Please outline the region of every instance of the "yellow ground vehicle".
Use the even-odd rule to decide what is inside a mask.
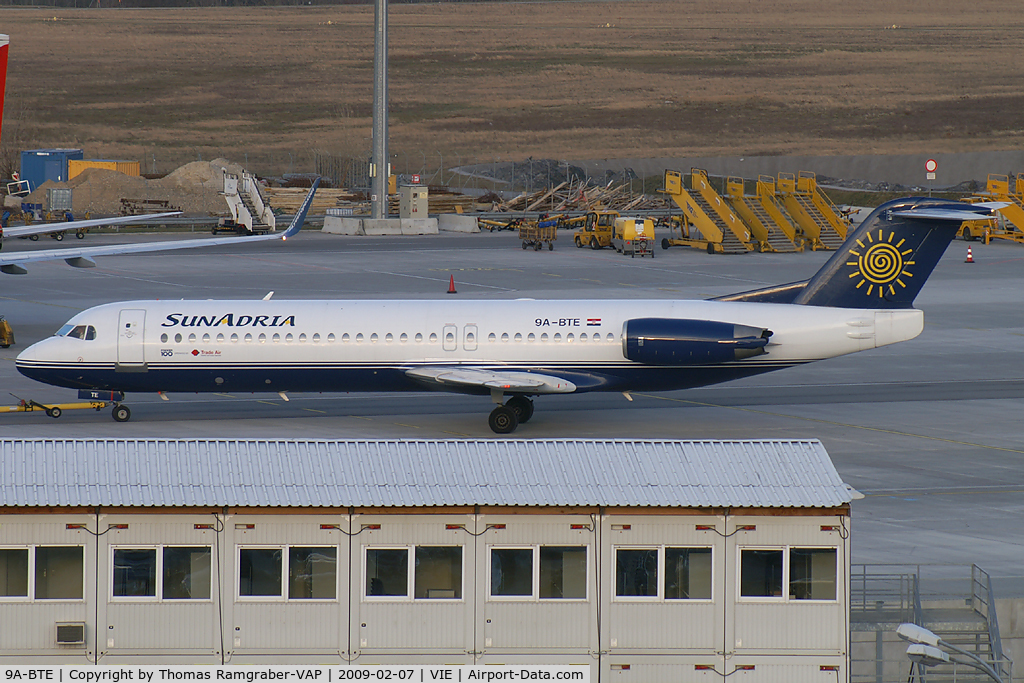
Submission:
[[[0,348],[8,348],[15,343],[15,337],[12,329],[10,325],[3,316],[0,316]]]
[[[574,243],[579,248],[586,245],[594,249],[598,249],[608,246],[612,246],[612,239],[616,221],[621,215],[616,211],[594,211],[586,214],[585,225],[574,233]]]
[[[655,238],[654,229],[654,222],[650,219],[629,217],[629,218],[617,218],[611,245],[620,253],[628,254],[632,257],[650,255],[653,259]]]

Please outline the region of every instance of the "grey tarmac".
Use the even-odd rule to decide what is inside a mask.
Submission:
[[[718,386],[660,394],[634,394],[630,403],[620,393],[538,398],[534,418],[514,433],[515,438],[639,438],[712,439],[817,438],[824,443],[844,480],[866,495],[853,504],[854,563],[976,563],[994,576],[998,598],[1024,597],[1024,329],[1024,245],[972,243],[975,264],[965,264],[966,243],[954,241],[916,302],[926,315],[925,331],[918,340]],[[828,257],[828,253],[718,255],[683,249],[657,250],[655,259],[629,259],[609,250],[575,249],[569,232],[561,232],[554,251],[522,251],[514,233],[379,238],[330,236],[308,230],[288,242],[182,252],[101,257],[97,269],[75,270],[61,262],[34,264],[27,276],[0,276],[0,311],[14,327],[18,344],[0,352],[0,389],[41,403],[75,401],[74,391],[40,385],[18,374],[13,361],[19,350],[52,333],[77,311],[118,300],[195,298],[256,299],[273,290],[275,299],[362,298],[446,299],[449,276],[454,275],[459,297],[479,299],[539,298],[702,298],[809,277]],[[7,437],[496,438],[487,426],[488,398],[441,394],[339,394],[291,395],[287,404],[275,394],[235,395],[128,395],[132,421],[115,424],[108,412],[67,411],[57,421],[39,413],[0,415],[0,433]],[[190,237],[89,234],[89,242]],[[35,243],[7,240],[5,250],[51,248],[48,239]]]

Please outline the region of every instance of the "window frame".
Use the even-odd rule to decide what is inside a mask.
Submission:
[[[78,543],[42,543],[38,544],[0,544],[0,549],[7,550],[24,550],[28,551],[27,578],[27,596],[0,596],[0,604],[37,602],[50,604],[51,603],[69,602],[84,603],[87,598],[87,567],[85,555],[85,545]],[[36,580],[37,552],[38,548],[80,548],[82,555],[82,589],[80,598],[36,598]]]
[[[313,543],[279,544],[246,544],[235,544],[235,558],[234,585],[235,601],[239,603],[281,603],[290,604],[337,603],[340,599],[341,588],[338,567],[339,560],[343,555],[338,544]],[[308,549],[315,548],[333,548],[335,552],[335,596],[331,598],[293,598],[289,596],[290,565],[291,553],[292,548]],[[241,595],[241,575],[240,571],[242,550],[281,550],[280,580],[279,593],[275,595]]]
[[[647,604],[651,603],[687,605],[694,604],[715,604],[717,551],[715,545],[665,543],[667,544],[612,544],[610,576],[615,577],[610,586],[612,602],[630,604]],[[710,598],[665,598],[667,577],[666,564],[667,549],[709,550],[711,555],[711,576]],[[652,596],[618,596],[617,576],[618,550],[655,550],[657,554],[657,594]]]
[[[838,545],[791,544],[781,545],[766,545],[757,544],[751,545],[736,546],[736,603],[755,604],[835,604],[839,602],[841,595],[840,587],[841,583],[840,578],[841,567],[839,562],[840,554]],[[836,589],[834,599],[801,599],[793,598],[790,588],[791,552],[795,550],[831,550],[835,552],[836,558],[836,565],[834,578]],[[778,596],[742,596],[742,559],[744,550],[782,551],[782,594]]]
[[[177,604],[208,603],[213,601],[216,568],[215,555],[212,544],[176,543],[167,544],[120,544],[108,546],[109,569],[108,573],[108,603],[153,603],[164,602]],[[205,598],[163,598],[165,576],[164,571],[164,548],[205,548],[209,550],[211,571],[210,582],[210,596]],[[155,550],[155,594],[151,596],[122,596],[114,595],[114,577],[115,565],[114,558],[116,550]]]
[[[35,573],[34,569],[35,559],[35,555],[34,546],[29,545],[5,544],[0,546],[0,550],[26,550],[28,557],[26,568],[26,594],[23,596],[0,596],[0,603],[19,603],[32,601],[34,598],[34,585]]]
[[[490,602],[530,602],[550,604],[585,603],[590,601],[591,595],[591,545],[584,543],[539,543],[535,544],[489,544],[485,545],[486,553],[486,592],[485,601]],[[582,548],[585,553],[585,596],[581,598],[547,597],[540,597],[541,548],[551,548]],[[531,563],[531,595],[495,595],[491,593],[492,581],[492,566],[491,554],[493,549],[506,550],[531,550],[532,554]]]
[[[424,604],[465,602],[467,584],[466,559],[467,555],[465,543],[438,543],[384,544],[367,544],[361,546],[361,567],[360,602],[376,604],[385,603],[411,603]],[[460,548],[460,597],[452,598],[415,598],[416,548],[456,548]],[[406,595],[377,596],[367,595],[366,588],[368,580],[367,569],[367,555],[370,550],[405,550],[407,554],[406,579]]]

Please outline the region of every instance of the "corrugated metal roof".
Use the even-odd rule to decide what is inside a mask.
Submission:
[[[634,440],[360,440],[106,439],[0,439],[0,506],[136,506],[367,507],[484,505],[501,506],[831,507],[849,503],[857,493],[842,482],[821,442],[814,440],[688,441]]]

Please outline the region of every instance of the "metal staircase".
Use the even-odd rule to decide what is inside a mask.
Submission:
[[[803,250],[802,241],[789,237],[785,230],[780,227],[767,208],[762,204],[759,196],[746,196],[744,178],[728,177],[726,181],[726,197],[731,206],[749,228],[756,243],[757,250],[763,252],[794,252]],[[790,233],[794,232],[790,227]]]
[[[929,629],[944,641],[977,656],[996,670],[1006,682],[1012,680],[1012,662],[1003,654],[990,577],[977,566],[915,565],[853,565],[851,569],[851,683],[900,683],[911,680],[927,683],[990,683],[991,679],[982,672],[962,664],[923,667],[911,663],[905,655],[907,643],[898,639],[895,632],[900,623],[914,623]]]
[[[231,212],[233,222],[239,229],[239,233],[257,234],[276,231],[276,221],[273,212],[265,200],[258,181],[254,175],[249,173],[233,174],[225,172],[223,184],[224,189],[223,194]]]
[[[826,249],[835,250],[845,241],[848,225],[835,205],[817,189],[815,174],[802,171],[795,177],[791,174],[779,173],[778,189],[788,213],[794,218],[808,238],[812,250]]]

